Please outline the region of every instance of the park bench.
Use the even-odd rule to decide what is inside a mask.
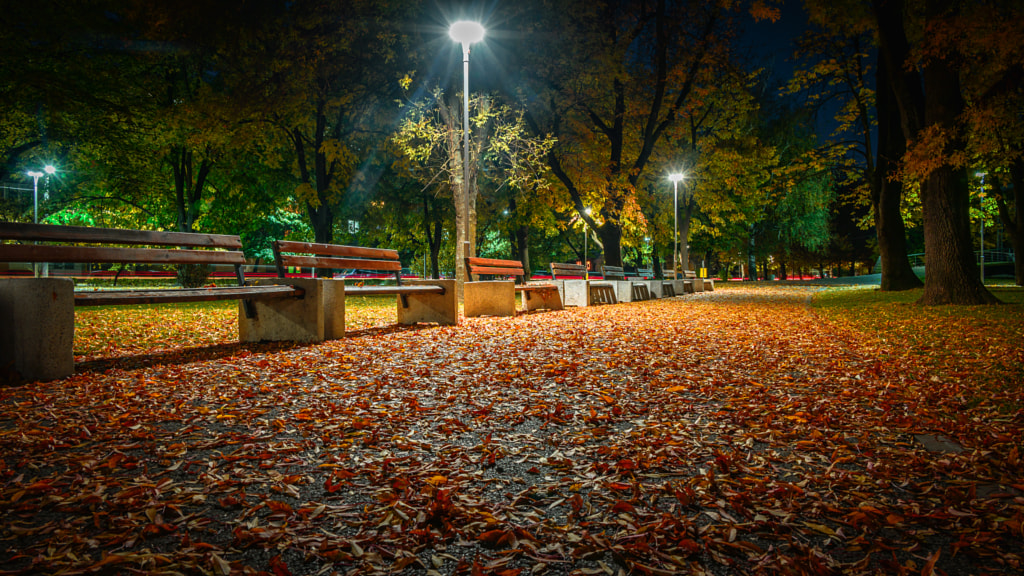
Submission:
[[[683,270],[684,282],[689,283],[684,285],[684,289],[687,293],[691,293],[707,291],[714,291],[714,280],[709,278],[704,278],[698,277],[695,271],[691,270]]]
[[[550,266],[553,282],[559,287],[562,303],[567,306],[585,306],[603,304],[614,304],[618,303],[615,286],[610,283],[602,281],[592,281],[587,278],[587,269],[583,264],[563,263],[552,263]]]
[[[333,289],[334,298],[331,324],[335,326],[334,334],[337,338],[344,334],[344,319],[345,297],[352,295],[396,295],[398,323],[404,325],[420,323],[435,323],[443,325],[455,325],[458,321],[458,305],[455,280],[421,279],[402,279],[399,252],[390,249],[278,240],[272,244],[278,276],[277,282],[285,282],[287,269],[291,267],[302,267],[332,270],[356,269],[388,272],[394,274],[394,284],[371,285],[363,283],[351,285],[344,280],[328,280],[341,288]]]
[[[634,281],[627,278],[623,267],[619,266],[603,265],[602,272],[605,281],[613,283],[616,288],[617,296],[619,302],[626,302],[650,300],[651,296],[649,285],[645,282]]]
[[[495,316],[513,316],[515,312],[515,295],[518,291],[522,296],[524,311],[530,311],[542,309],[559,310],[563,308],[557,284],[549,283],[526,283],[522,261],[468,257],[465,260],[468,281],[464,284],[464,316],[471,317],[488,315]],[[480,276],[484,275],[505,278],[513,278],[510,280],[472,281],[474,275]],[[516,283],[521,278],[522,282]]]
[[[650,293],[653,298],[664,298],[673,297],[676,295],[674,286],[674,282],[666,280],[659,280],[655,278],[654,270],[651,268],[638,268],[633,275],[637,277],[637,281],[647,282],[648,284]]]
[[[238,286],[190,288],[149,288],[84,290],[76,292],[71,278],[7,278],[0,281],[0,365],[11,365],[24,379],[54,379],[71,375],[74,370],[73,351],[74,307],[230,300],[241,301],[239,324],[240,338],[246,342],[246,323],[261,321],[254,302],[308,300],[310,287],[294,283],[275,286],[254,286],[246,283],[242,266],[245,262],[239,237],[226,235],[100,228],[0,222],[0,240],[10,241],[0,245],[0,263],[47,263],[201,265],[233,265]],[[260,339],[302,340],[287,332],[259,333]]]

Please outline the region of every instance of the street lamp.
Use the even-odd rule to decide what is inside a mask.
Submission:
[[[674,225],[673,248],[673,278],[677,280],[678,276],[677,260],[678,258],[678,184],[684,177],[684,173],[673,173],[669,175],[670,182],[672,181],[674,189],[674,201],[673,205]]]
[[[449,34],[451,38],[462,45],[464,76],[464,113],[463,122],[464,144],[463,167],[465,203],[465,245],[467,252],[463,257],[472,256],[467,251],[471,248],[470,237],[470,214],[471,200],[469,187],[470,183],[469,155],[470,151],[469,138],[469,64],[470,46],[474,43],[482,41],[486,31],[479,22],[461,20],[450,25]]]
[[[45,175],[51,175],[56,172],[56,168],[51,165],[46,165],[44,168],[44,172],[34,171],[28,171],[27,175],[33,178],[33,223],[38,223],[38,180]],[[39,276],[37,264],[33,265],[34,276],[38,277]],[[46,276],[46,268],[44,268],[44,276]]]
[[[583,218],[585,236],[584,237],[584,263],[584,279],[589,281],[589,271],[588,248],[588,241],[589,231],[587,222],[585,218]],[[587,217],[591,215],[591,209],[587,207],[584,211]]]
[[[980,234],[980,275],[982,284],[984,285],[985,275],[985,258],[984,235],[985,220],[984,207],[984,182],[987,172],[979,172],[975,174],[981,178],[981,190],[979,198],[980,209],[981,211]]]

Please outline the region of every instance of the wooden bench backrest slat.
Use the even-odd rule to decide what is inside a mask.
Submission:
[[[337,258],[310,256],[282,255],[282,265],[287,266],[329,269],[345,269],[376,270],[396,272],[401,272],[401,263],[397,260],[378,260],[351,258]]]
[[[625,280],[625,275],[623,267],[619,266],[602,266],[602,272],[605,280]]]
[[[583,277],[586,272],[586,267],[580,264],[562,263],[550,263],[550,267],[552,274],[552,279],[557,279],[558,275],[567,276],[574,276]]]
[[[96,243],[146,245],[216,248],[239,250],[242,246],[239,236],[227,235],[100,228],[38,224],[0,222],[0,239],[27,241],[46,241],[72,243]]]
[[[483,266],[473,266],[469,268],[470,274],[479,275],[515,276],[523,276],[524,272],[522,268],[493,267]]]
[[[0,261],[9,262],[93,263],[139,263],[162,264],[198,264],[202,263],[239,265],[244,264],[244,253],[237,251],[224,251],[169,249],[151,249],[141,248],[39,245],[4,245],[0,251]]]
[[[650,277],[654,278],[654,273],[653,269],[642,269],[638,268],[636,271],[636,275],[639,276]]]
[[[281,252],[288,252],[306,255],[333,256],[348,258],[365,258],[377,260],[399,260],[399,255],[396,250],[388,249],[311,243],[291,241],[275,241],[276,249]],[[291,258],[290,255],[282,254],[282,257]]]
[[[484,258],[470,257],[465,259],[467,270],[470,275],[522,276],[525,276],[521,261]]]
[[[517,260],[510,260],[496,259],[475,257],[466,258],[467,265],[478,266],[500,267],[515,268],[522,268],[522,263]]]

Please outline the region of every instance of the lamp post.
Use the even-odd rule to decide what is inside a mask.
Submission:
[[[44,172],[34,171],[28,171],[27,175],[33,178],[33,223],[38,223],[38,180],[45,175],[53,175],[56,171],[55,167],[51,165],[46,165],[44,168]],[[39,277],[38,263],[34,263],[33,268],[34,276]],[[47,276],[47,266],[44,265],[44,271],[43,276]]]
[[[684,177],[684,173],[673,173],[669,175],[670,182],[672,180],[674,191],[674,201],[673,206],[674,224],[673,247],[673,256],[672,260],[673,266],[673,279],[678,279],[678,273],[677,263],[678,255],[678,184]]]
[[[980,231],[980,276],[981,282],[984,286],[985,274],[985,258],[984,235],[985,220],[984,207],[984,180],[987,173],[985,172],[978,172],[976,175],[980,177],[981,181],[981,190],[979,200],[981,214]]]
[[[585,236],[584,237],[584,251],[583,255],[584,275],[584,280],[589,280],[589,271],[588,248],[588,242],[589,230],[587,222],[584,216],[583,220]],[[591,216],[591,208],[586,208],[584,212],[586,216]]]
[[[482,41],[486,30],[478,22],[461,20],[450,25],[449,36],[455,41],[461,44],[463,54],[464,88],[464,105],[463,128],[464,141],[463,160],[465,227],[464,247],[468,251],[462,256],[467,257],[472,256],[468,252],[471,248],[470,228],[470,210],[471,206],[469,156],[470,151],[469,138],[469,64],[470,46],[474,43]]]

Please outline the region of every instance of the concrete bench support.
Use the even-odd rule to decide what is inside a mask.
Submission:
[[[440,285],[446,289],[444,294],[425,293],[421,294],[412,294],[405,296],[409,306],[403,306],[402,297],[397,297],[398,323],[404,325],[409,325],[419,323],[436,323],[440,325],[458,325],[458,303],[455,280],[420,279],[406,281],[404,285],[414,286],[421,285],[436,286]]]
[[[0,377],[11,368],[24,380],[51,380],[71,376],[74,371],[73,345],[74,329],[74,311],[73,282],[66,278],[16,278],[12,279],[0,279]]]
[[[559,290],[525,290],[521,292],[523,299],[524,307],[526,311],[531,311],[544,309],[549,310],[564,310],[563,303]]]
[[[344,282],[339,280],[301,278],[281,279],[259,279],[255,285],[275,285],[286,284],[303,288],[306,292],[304,297],[259,301],[253,302],[256,312],[255,318],[246,318],[243,302],[239,302],[238,313],[239,339],[243,342],[274,341],[318,342],[344,337],[345,318],[344,313]]]
[[[465,282],[464,287],[464,317],[495,316],[515,316],[515,286],[512,280],[507,281],[487,281]]]

